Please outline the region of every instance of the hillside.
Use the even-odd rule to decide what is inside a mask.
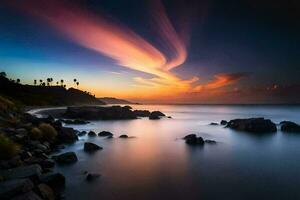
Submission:
[[[93,96],[82,91],[73,88],[67,89],[63,87],[59,86],[42,86],[24,85],[12,82],[4,76],[0,76],[0,95],[1,95],[14,100],[28,106],[56,106],[71,105],[94,104],[106,104]]]
[[[98,98],[99,100],[105,102],[107,104],[136,104],[138,103],[134,103],[123,99],[119,99],[111,97],[101,97],[103,98]]]

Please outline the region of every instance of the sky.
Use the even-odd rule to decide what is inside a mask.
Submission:
[[[19,79],[25,84],[33,84],[33,80],[53,78],[55,82],[63,79],[68,87],[76,87],[73,82],[74,77],[79,81],[79,89],[89,91],[99,97],[105,96],[122,98],[142,103],[230,104],[267,103],[300,103],[300,20],[300,3],[295,0],[276,1],[250,0],[128,0],[26,0],[5,0],[0,2],[0,71],[5,71],[10,78]]]

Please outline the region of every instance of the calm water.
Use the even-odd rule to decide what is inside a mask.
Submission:
[[[76,164],[69,166],[60,166],[55,169],[64,173],[67,178],[66,199],[90,199],[94,200],[103,199],[107,200],[164,199],[256,199],[300,199],[300,134],[287,134],[281,133],[257,136],[224,128],[220,126],[207,125],[211,122],[219,122],[223,119],[228,120],[235,118],[260,117],[271,118],[276,124],[285,119],[300,123],[300,107],[285,106],[162,106],[138,105],[133,107],[138,109],[159,110],[174,118],[154,121],[146,119],[119,121],[95,121],[87,125],[71,126],[79,130],[92,130],[96,132],[107,130],[113,132],[117,138],[120,134],[127,134],[137,138],[129,139],[120,139],[116,138],[111,140],[98,137],[93,138],[81,137],[78,143],[67,147],[62,151],[75,151],[80,159]],[[210,145],[206,144],[203,148],[199,147],[189,147],[180,138],[193,132],[206,139],[212,139],[217,141],[217,145]],[[86,154],[82,149],[84,141],[90,141],[105,148],[91,155]],[[96,182],[87,183],[84,179],[83,171],[87,171],[102,174]]]

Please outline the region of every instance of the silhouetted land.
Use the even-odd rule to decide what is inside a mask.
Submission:
[[[10,80],[3,76],[0,76],[0,95],[8,97],[10,99],[14,100],[27,106],[55,106],[72,105],[95,104],[99,105],[100,104],[106,104],[95,97],[87,93],[77,89],[72,88],[68,89],[61,86],[42,86],[24,85],[10,81]]]

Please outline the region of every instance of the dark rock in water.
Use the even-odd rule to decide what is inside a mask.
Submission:
[[[123,107],[130,110],[133,109],[131,108],[133,107],[127,105],[125,106]]]
[[[300,125],[296,123],[289,121],[282,121],[281,123],[280,121],[281,127],[281,131],[286,132],[296,132],[294,133],[298,132],[296,133],[300,132]]]
[[[22,194],[16,196],[11,199],[12,200],[42,200],[42,198],[35,193],[36,192],[30,191],[29,192]]]
[[[12,180],[4,181],[0,182],[0,198],[3,199],[11,199],[15,196],[21,194],[31,191],[34,187],[34,185],[30,179],[16,179]]]
[[[204,142],[210,144],[216,144],[217,142],[213,140],[206,139]]]
[[[184,140],[197,137],[196,134],[190,134],[188,135],[187,135],[184,137],[183,138]]]
[[[210,125],[218,125],[218,123],[212,122],[211,121]]]
[[[111,132],[107,131],[102,131],[98,133],[98,136],[102,137],[113,136],[113,134]]]
[[[111,136],[109,136],[105,139],[112,139],[113,138],[112,134]]]
[[[225,120],[221,120],[220,124],[223,125],[227,125],[228,122]]]
[[[57,199],[55,197],[54,191],[53,193],[52,187],[51,189],[48,185],[44,184],[39,184],[37,187],[40,195],[43,199],[48,200],[53,200]]]
[[[47,184],[49,186],[56,191],[60,191],[65,185],[65,177],[60,173],[49,173],[41,175],[40,179],[41,183]]]
[[[171,118],[173,117],[169,116],[166,118],[173,119]]]
[[[103,149],[103,148],[93,143],[87,142],[85,142],[84,145],[84,151],[89,152],[93,152],[98,150]]]
[[[78,161],[78,159],[75,153],[73,152],[68,152],[55,156],[53,156],[53,158],[57,163],[62,164],[69,164],[74,163]]]
[[[227,125],[226,127],[241,131],[245,131],[255,133],[270,133],[278,131],[276,126],[271,120],[262,118],[250,118],[248,119],[238,119],[230,120]]]
[[[113,106],[109,107],[91,106],[83,106],[81,107],[68,107],[64,115],[66,118],[75,119],[79,119],[77,118],[88,120],[108,120],[127,119],[136,119],[136,115],[134,113],[129,107]]]
[[[194,134],[190,134],[188,135],[183,138],[187,144],[192,145],[203,145],[204,143],[204,141],[202,137],[198,137]]]
[[[166,115],[159,111],[154,111],[152,112],[151,113],[149,117],[150,120],[156,120],[161,118],[159,117],[162,117]]]
[[[120,135],[119,138],[130,138],[128,136],[124,134],[125,135]]]
[[[83,136],[87,134],[87,132],[86,131],[82,131],[77,134],[79,136]]]
[[[97,136],[95,135],[97,134],[93,131],[90,131],[88,134],[88,136],[93,137]]]
[[[151,111],[145,110],[135,110],[133,111],[136,116],[139,117],[149,117],[151,113],[149,112]]]
[[[12,179],[29,178],[36,178],[40,176],[42,171],[41,167],[39,165],[35,164],[32,165],[24,166],[23,166],[15,168],[5,170],[1,170],[0,173],[0,177],[2,177],[5,179]]]
[[[99,178],[100,176],[100,174],[90,173],[88,173],[86,177],[86,180],[89,181],[93,181]]]
[[[57,139],[61,142],[64,143],[73,143],[78,140],[78,137],[75,130],[73,128],[61,127],[58,131]]]

